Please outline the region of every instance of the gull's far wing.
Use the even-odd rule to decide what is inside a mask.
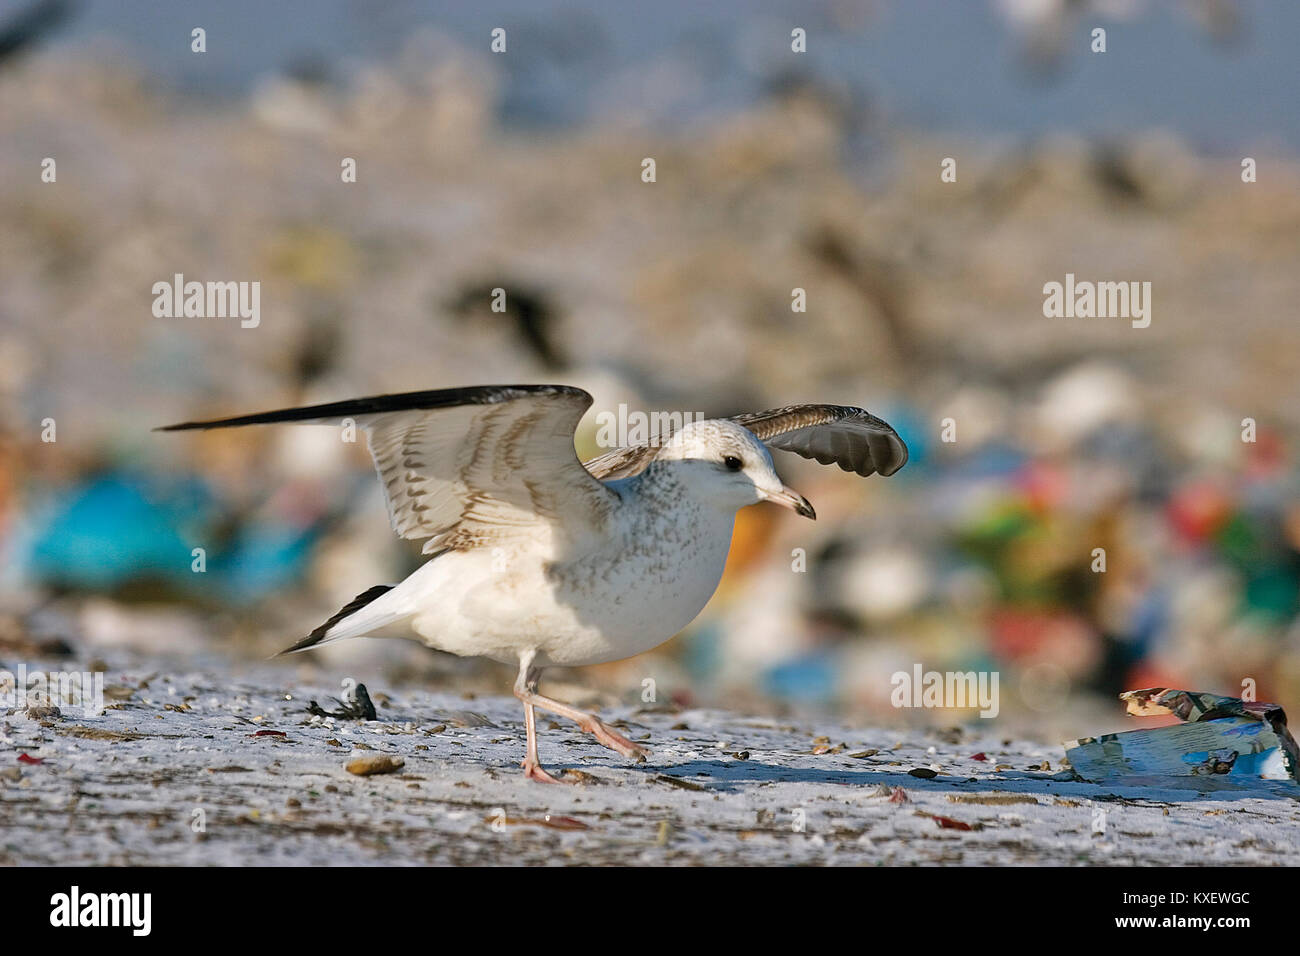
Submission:
[[[889,476],[901,469],[908,459],[907,447],[892,427],[882,420],[860,408],[825,404],[803,404],[735,416],[730,420],[747,428],[770,447],[795,453],[823,464],[837,464],[842,470],[854,472],[864,477],[876,473]],[[583,464],[599,480],[613,480],[640,473],[656,455],[657,446],[637,445],[613,450]]]
[[[559,543],[599,533],[618,498],[581,466],[574,448],[574,430],[593,398],[584,390],[568,386],[520,385],[468,387],[393,394],[165,427],[164,431],[214,428],[287,422],[337,425],[350,419],[366,433],[371,454],[383,485],[392,527],[403,539],[428,539],[423,552],[496,545],[518,535],[537,535],[539,524],[549,524]]]
[[[908,461],[908,449],[891,425],[859,407],[822,404],[803,404],[736,416],[731,420],[746,427],[770,447],[792,452],[823,464],[836,464],[842,469],[865,477],[875,473],[890,477]]]

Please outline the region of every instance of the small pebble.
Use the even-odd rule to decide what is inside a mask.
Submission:
[[[386,754],[379,754],[360,757],[349,761],[344,768],[350,773],[361,776],[391,773],[401,769],[404,765],[404,760],[399,757],[393,757]]]

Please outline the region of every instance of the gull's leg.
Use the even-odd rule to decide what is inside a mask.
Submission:
[[[525,703],[525,718],[527,734],[527,746],[526,757],[522,764],[527,778],[546,783],[557,783],[562,782],[552,775],[540,765],[537,748],[535,710],[531,704]]]
[[[627,758],[642,762],[650,752],[609,727],[592,714],[537,693],[539,672],[528,668],[527,672],[521,670],[520,679],[516,682],[515,693],[525,704],[526,714],[530,714],[534,706],[575,721],[583,731],[592,734],[600,743]]]
[[[556,783],[561,782],[542,768],[539,761],[537,745],[535,710],[533,705],[526,697],[531,669],[531,655],[526,659],[521,661],[520,671],[514,689],[516,695],[524,704],[527,742],[526,756],[522,764],[527,778],[546,783]],[[531,680],[535,687],[536,679],[535,675]]]

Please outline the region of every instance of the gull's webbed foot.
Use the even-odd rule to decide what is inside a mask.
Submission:
[[[626,758],[642,762],[649,756],[650,751],[632,741],[605,724],[593,715],[587,714],[585,719],[578,722],[582,730],[593,735],[601,744],[619,753]]]
[[[524,774],[525,778],[541,783],[555,784],[568,782],[554,776],[547,771],[537,761],[526,758],[521,764],[524,770]]]

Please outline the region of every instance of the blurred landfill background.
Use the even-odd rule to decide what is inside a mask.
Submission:
[[[706,612],[680,637],[643,658],[554,676],[609,700],[638,701],[647,676],[666,700],[758,712],[827,711],[873,724],[968,723],[976,711],[895,711],[889,677],[898,670],[997,670],[1003,723],[1042,736],[1099,732],[1117,723],[1116,692],[1163,685],[1234,695],[1252,678],[1260,698],[1300,707],[1300,116],[1295,65],[1300,9],[1293,2],[991,0],[987,2],[623,3],[128,3],[0,1],[0,665],[64,654],[72,669],[125,650],[148,659],[252,663],[293,642],[371,584],[397,581],[419,563],[418,547],[393,537],[367,456],[328,428],[250,429],[192,437],[151,433],[165,423],[378,393],[469,384],[550,381],[581,385],[597,397],[579,452],[597,454],[594,412],[627,408],[729,414],[807,400],[863,405],[896,425],[912,452],[898,476],[864,481],[781,454],[777,465],[823,516],[815,525],[768,506],[742,511],[724,584]],[[503,694],[509,669],[387,640],[350,642],[282,664],[307,673]],[[1152,323],[1043,317],[1043,283],[1078,278],[1152,282]],[[261,321],[154,317],[152,286],[178,272],[188,279],[261,281]],[[1089,51],[1094,26],[1108,30],[1107,53]],[[507,53],[489,52],[493,28],[507,30]],[[190,52],[192,28],[206,29],[207,53]],[[341,183],[342,158],[357,160],[357,183]],[[791,52],[792,28],[806,29],[808,53]],[[944,157],[957,159],[957,182],[939,181]],[[657,182],[641,182],[642,158],[656,159]],[[41,181],[43,158],[57,159],[57,182]],[[791,312],[793,288],[807,290],[807,312]],[[1245,156],[1257,160],[1258,182],[1242,183]],[[507,311],[488,308],[495,287],[507,289]]]

